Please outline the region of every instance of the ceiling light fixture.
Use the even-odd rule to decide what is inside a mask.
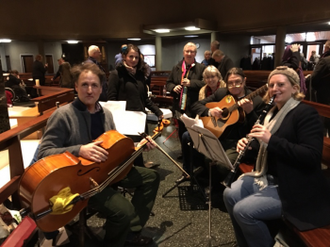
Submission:
[[[140,41],[142,39],[140,38],[127,38],[127,40],[134,41]]]
[[[156,29],[152,30],[158,33],[168,33],[171,31],[168,29]]]
[[[200,30],[200,28],[193,26],[192,26],[185,27],[185,30],[188,31],[196,31]]]
[[[330,22],[328,22],[328,25],[330,25]]]
[[[197,35],[186,35],[183,37],[188,38],[197,38],[199,36]]]
[[[76,44],[80,41],[76,40],[67,40],[67,43],[70,44]]]
[[[0,39],[0,43],[9,43],[13,40],[10,39]]]

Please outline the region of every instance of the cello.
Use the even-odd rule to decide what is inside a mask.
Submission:
[[[133,140],[119,133],[115,130],[108,130],[94,141],[103,141],[100,146],[107,150],[109,154],[108,159],[104,162],[94,162],[84,158],[75,156],[68,152],[60,154],[51,155],[39,160],[31,166],[26,169],[20,180],[19,191],[21,202],[24,207],[29,207],[33,217],[39,229],[45,232],[50,232],[54,231],[70,222],[87,204],[90,197],[100,192],[106,187],[123,179],[131,169],[134,160],[143,150],[142,146],[137,149],[135,149]],[[54,212],[51,198],[57,195],[65,188],[69,188],[71,192],[77,195],[67,204],[71,209],[61,213]],[[161,132],[158,132],[152,136],[153,139],[159,136]]]

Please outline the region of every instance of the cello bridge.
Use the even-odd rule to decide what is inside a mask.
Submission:
[[[99,186],[97,182],[92,178],[91,177],[89,178],[91,183],[91,188],[94,188]]]

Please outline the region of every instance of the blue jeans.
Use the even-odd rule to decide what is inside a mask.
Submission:
[[[281,217],[282,206],[277,189],[274,185],[270,185],[261,190],[259,186],[254,182],[254,178],[249,176],[245,176],[233,183],[230,188],[226,188],[223,194],[224,202],[231,219],[233,225],[238,246],[243,247],[249,246],[252,247],[274,246],[274,241],[264,220],[270,220],[277,219]]]

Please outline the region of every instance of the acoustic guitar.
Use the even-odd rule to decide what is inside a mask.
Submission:
[[[103,141],[101,146],[109,152],[108,159],[104,162],[94,162],[81,157],[77,157],[68,152],[60,154],[51,155],[39,160],[31,166],[26,169],[20,181],[19,192],[22,205],[27,208],[29,207],[38,227],[45,232],[50,232],[54,231],[70,222],[87,204],[90,197],[100,192],[106,187],[123,179],[131,169],[134,160],[143,150],[143,148],[135,149],[133,140],[121,134],[115,130],[111,130],[104,133],[94,141]],[[56,195],[63,189],[68,187],[71,189],[72,194],[80,194],[69,203],[74,206],[70,211],[62,214],[52,214],[52,206],[49,199]],[[153,139],[160,135],[160,131],[152,136]]]
[[[218,107],[223,110],[221,118],[211,117],[200,117],[203,123],[205,128],[211,131],[215,136],[220,137],[228,126],[232,125],[238,122],[244,122],[245,114],[242,108],[239,107],[232,95],[226,95],[221,101],[217,102],[211,102],[206,104],[205,106],[210,109],[213,108]],[[268,84],[265,85],[254,91],[246,96],[245,98],[251,100],[258,95],[266,92],[268,88]]]

